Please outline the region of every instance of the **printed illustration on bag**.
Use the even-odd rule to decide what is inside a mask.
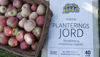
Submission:
[[[64,13],[68,13],[73,12],[71,13],[78,12],[79,12],[79,8],[78,5],[74,4],[66,4],[64,7]]]

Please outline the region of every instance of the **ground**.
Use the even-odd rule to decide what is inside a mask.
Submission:
[[[10,53],[7,51],[0,49],[0,57],[22,57],[20,56]]]

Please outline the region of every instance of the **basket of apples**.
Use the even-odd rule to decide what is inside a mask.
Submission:
[[[26,57],[37,57],[39,54],[42,48],[47,37],[48,30],[52,15],[52,12],[50,11],[49,4],[47,1],[39,0],[0,0],[0,48],[1,48],[10,52]]]

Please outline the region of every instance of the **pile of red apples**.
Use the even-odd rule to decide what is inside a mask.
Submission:
[[[37,3],[29,4],[28,3],[21,1],[23,0],[11,0],[13,1],[7,0],[0,0],[0,44],[3,45],[10,45],[8,46],[15,48],[13,47],[18,47],[19,45],[20,49],[25,50],[31,49],[33,50],[37,50],[38,46],[38,42],[39,42],[42,30],[42,28],[44,24],[45,13],[46,11],[45,6],[41,4],[35,4]]]

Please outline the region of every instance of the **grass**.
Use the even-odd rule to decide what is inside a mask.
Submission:
[[[7,51],[0,49],[0,57],[22,57],[20,56],[10,53]]]

